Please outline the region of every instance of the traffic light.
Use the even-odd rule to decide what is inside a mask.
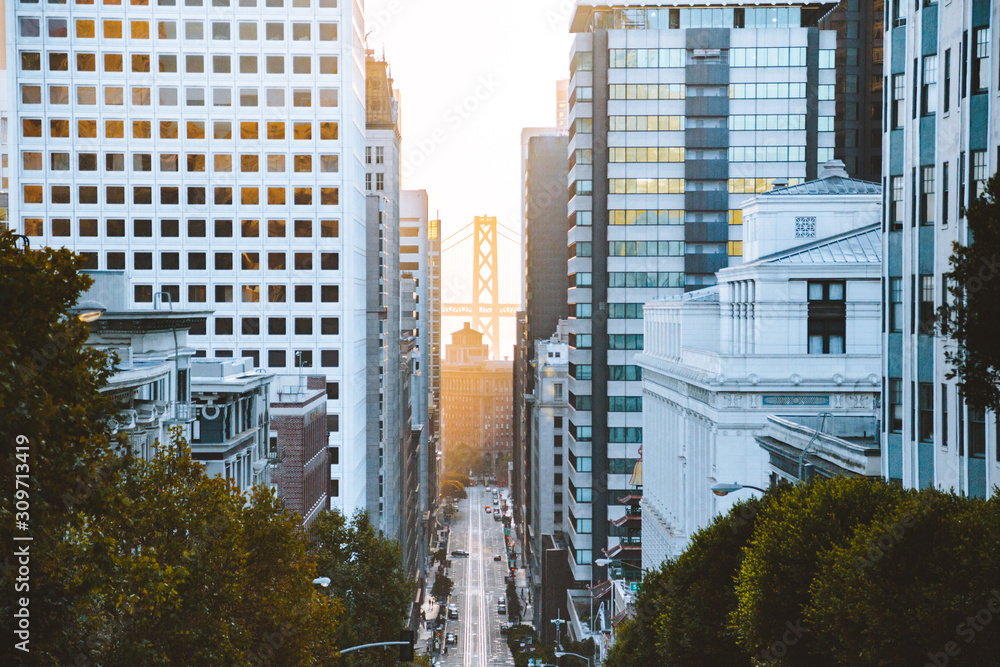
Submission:
[[[409,630],[404,630],[400,632],[399,642],[408,642],[408,644],[403,644],[399,646],[399,653],[398,660],[404,663],[408,663],[414,661],[414,632]]]

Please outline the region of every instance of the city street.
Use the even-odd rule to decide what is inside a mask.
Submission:
[[[449,621],[446,631],[455,633],[458,639],[457,645],[449,646],[449,653],[440,658],[445,667],[489,667],[514,664],[500,631],[500,625],[507,622],[507,617],[497,613],[497,599],[505,593],[504,579],[505,569],[503,522],[494,521],[492,513],[486,513],[484,507],[489,504],[492,509],[492,493],[487,493],[483,486],[467,488],[468,499],[458,502],[459,511],[453,524],[449,549],[469,551],[469,557],[451,557],[452,566],[450,575],[455,584],[450,603],[457,605],[459,612],[459,621]],[[494,561],[495,555],[504,556],[502,561]]]

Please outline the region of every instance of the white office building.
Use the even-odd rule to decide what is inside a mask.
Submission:
[[[207,358],[249,358],[272,373],[296,373],[299,366],[327,376],[328,445],[343,480],[334,503],[348,513],[365,506],[364,277],[365,262],[364,133],[364,61],[356,56],[364,30],[362,12],[356,3],[333,0],[160,0],[126,3],[109,0],[55,4],[19,0],[6,3],[8,86],[11,111],[10,215],[15,229],[36,244],[68,247],[84,256],[87,268],[125,271],[129,283],[128,308],[147,308],[167,295],[174,307],[214,310],[206,328],[191,330],[189,343]]]
[[[825,165],[820,179],[754,196],[743,205],[746,263],[718,271],[718,285],[645,305],[645,351],[635,359],[643,371],[643,472],[642,567],[656,569],[665,558],[678,556],[688,546],[691,536],[751,491],[719,497],[711,493],[713,483],[736,483],[765,488],[779,478],[796,478],[784,450],[769,452],[756,441],[774,413],[796,419],[830,413],[829,432],[848,433],[847,425],[867,424],[867,439],[874,441],[879,390],[881,237],[879,226],[881,189],[877,183],[849,179],[840,161]]]

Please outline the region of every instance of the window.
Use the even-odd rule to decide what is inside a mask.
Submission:
[[[231,285],[215,285],[215,303],[233,303],[233,289]]]
[[[286,292],[287,290],[285,285],[268,285],[268,303],[286,303]]]
[[[932,274],[925,274],[920,276],[919,309],[920,329],[920,333],[927,335],[933,335],[934,315],[934,300],[935,296],[934,277]]]
[[[890,378],[888,382],[888,410],[889,432],[898,433],[902,431],[903,416],[902,395],[902,379]]]
[[[903,225],[904,205],[903,207],[904,185],[904,181],[902,176],[890,176],[890,198],[889,225],[890,231],[898,231],[902,229]]]
[[[306,317],[296,317],[294,320],[294,333],[297,335],[312,335],[313,331],[313,322],[312,318]]]
[[[807,287],[808,293],[808,354],[843,354],[845,349],[846,312],[845,297],[845,284],[841,282],[810,282]]]
[[[892,96],[891,119],[891,129],[901,129],[903,121],[905,117],[905,74],[894,74],[892,78]]]
[[[988,89],[990,76],[989,66],[991,27],[975,28],[972,59],[972,75],[971,80],[973,93],[982,93]],[[970,454],[971,452],[971,441],[970,443]]]
[[[286,354],[284,350],[268,350],[268,367],[276,367],[280,368],[286,366],[285,355]]]
[[[889,278],[889,296],[888,300],[889,308],[889,332],[896,333],[902,332],[903,312],[902,300],[903,296],[902,278]]]
[[[922,115],[932,115],[935,113],[937,78],[937,55],[923,56],[922,71],[921,110]]]
[[[945,53],[944,64],[943,112],[948,114],[950,107],[951,72],[951,49],[946,49]]]
[[[969,423],[969,451],[968,453],[970,458],[985,458],[986,448],[986,427],[985,410],[982,408],[975,408],[970,405],[968,409]]]
[[[934,199],[935,187],[935,166],[921,166],[921,194],[920,221],[922,225],[932,225],[935,221],[935,203]]]
[[[987,152],[984,150],[975,150],[971,152],[972,172],[972,186],[970,189],[970,197],[977,199],[985,195],[988,176],[987,169]]]
[[[942,165],[942,191],[941,222],[942,226],[947,226],[949,221],[949,163],[945,161]]]
[[[206,270],[206,253],[202,252],[188,252],[188,270]]]

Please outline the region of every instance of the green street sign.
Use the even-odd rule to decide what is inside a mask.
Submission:
[[[629,591],[633,593],[634,593],[638,592],[639,588],[640,582],[629,582]]]

